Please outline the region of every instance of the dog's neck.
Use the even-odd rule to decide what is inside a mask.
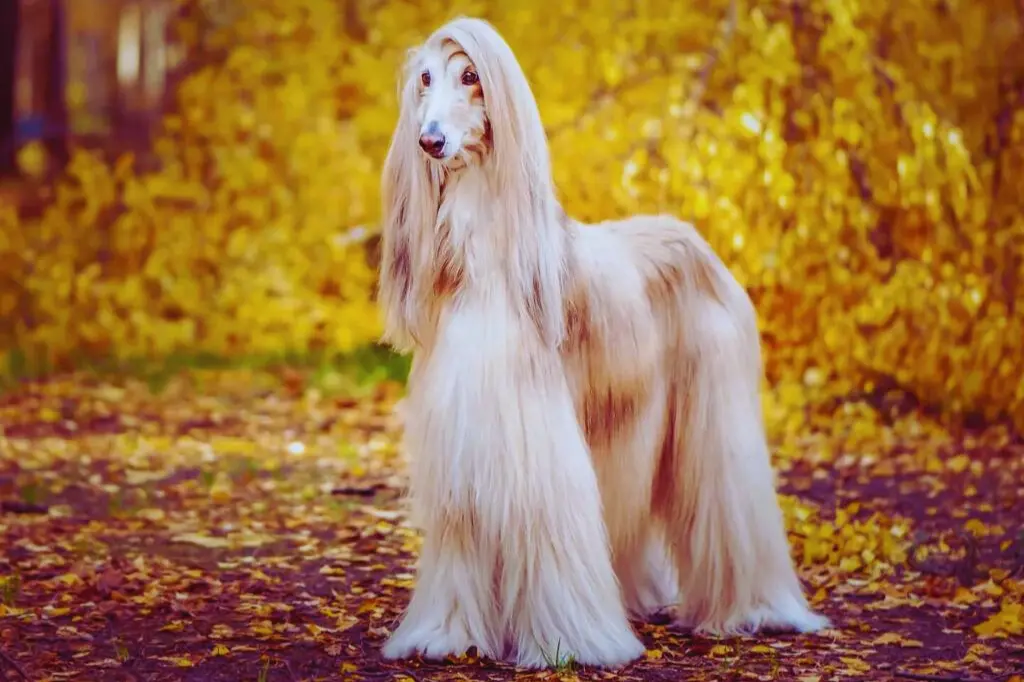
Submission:
[[[430,274],[424,284],[431,291],[428,317],[435,319],[447,306],[472,299],[482,301],[489,306],[506,302],[536,323],[541,335],[551,341],[557,341],[562,323],[566,279],[571,279],[573,227],[558,204],[539,192],[550,191],[540,181],[534,188],[503,179],[502,169],[488,166],[486,159],[482,166],[473,165],[437,176],[435,224],[424,227],[431,243],[423,245],[424,271]]]
[[[434,228],[436,268],[442,285],[439,290],[435,280],[435,293],[453,294],[457,290],[483,283],[483,279],[501,272],[500,251],[501,215],[497,209],[501,199],[485,171],[476,167],[470,167],[446,174],[440,186],[438,206]]]

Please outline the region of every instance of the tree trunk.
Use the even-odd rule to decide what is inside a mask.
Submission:
[[[15,129],[15,100],[18,36],[20,21],[20,0],[0,0],[0,175],[13,174],[16,170],[14,137]]]
[[[67,50],[66,18],[63,0],[50,0],[50,57],[47,77],[45,99],[46,122],[50,132],[47,136],[47,146],[53,160],[62,168],[68,158],[67,140],[68,126],[66,99]]]

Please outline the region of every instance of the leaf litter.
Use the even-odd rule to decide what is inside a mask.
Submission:
[[[664,621],[636,624],[648,649],[645,658],[615,673],[583,668],[561,659],[554,670],[526,673],[470,654],[440,663],[383,661],[378,651],[409,597],[419,540],[403,513],[404,459],[398,448],[400,385],[385,382],[359,398],[327,395],[289,374],[254,377],[252,371],[182,372],[156,394],[142,381],[71,374],[24,384],[0,398],[0,679],[65,680],[422,680],[579,679],[672,680],[1013,679],[1024,671],[1024,523],[1024,443],[1007,428],[945,429],[917,409],[889,412],[864,400],[796,420],[784,414],[771,430],[783,504],[796,559],[814,606],[832,618],[833,628],[820,635],[768,635],[720,640],[694,636]]]

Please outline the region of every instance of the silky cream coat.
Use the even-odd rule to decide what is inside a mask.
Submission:
[[[642,216],[584,226],[565,215],[556,198],[544,130],[533,94],[512,50],[487,22],[462,17],[444,25],[410,55],[402,78],[400,114],[383,173],[384,226],[380,297],[386,318],[386,340],[415,354],[404,411],[412,520],[425,534],[412,601],[383,650],[387,658],[457,655],[476,645],[481,654],[531,667],[551,666],[567,655],[582,663],[616,668],[644,654],[628,619],[668,609],[682,625],[707,633],[750,633],[765,628],[814,631],[828,623],[809,609],[790,556],[764,432],[759,392],[762,370],[755,311],[747,294],[692,226],[668,216]],[[448,138],[443,159],[430,158],[418,147],[419,136],[434,121]],[[459,80],[467,69],[479,77],[473,88]]]

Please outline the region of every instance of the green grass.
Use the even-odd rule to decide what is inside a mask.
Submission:
[[[267,682],[269,677],[270,663],[270,658],[264,658],[263,665],[258,674],[257,678],[257,682]]]
[[[570,653],[562,651],[560,647],[560,640],[556,643],[556,647],[553,656],[548,654],[545,650],[543,655],[548,666],[553,669],[556,673],[561,674],[572,673],[576,668],[576,660],[574,655]]]
[[[384,346],[373,344],[349,353],[302,352],[230,357],[203,352],[174,354],[159,358],[131,358],[125,359],[81,357],[70,358],[68,369],[90,374],[99,379],[114,377],[133,377],[146,382],[152,392],[160,393],[175,376],[207,370],[246,369],[260,371],[271,371],[289,368],[304,370],[308,375],[308,385],[328,394],[361,392],[387,380],[404,383],[409,373],[410,358],[396,354]],[[12,389],[24,381],[42,378],[53,373],[53,368],[41,354],[32,354],[19,349],[7,353],[6,367],[0,366],[0,392]]]

